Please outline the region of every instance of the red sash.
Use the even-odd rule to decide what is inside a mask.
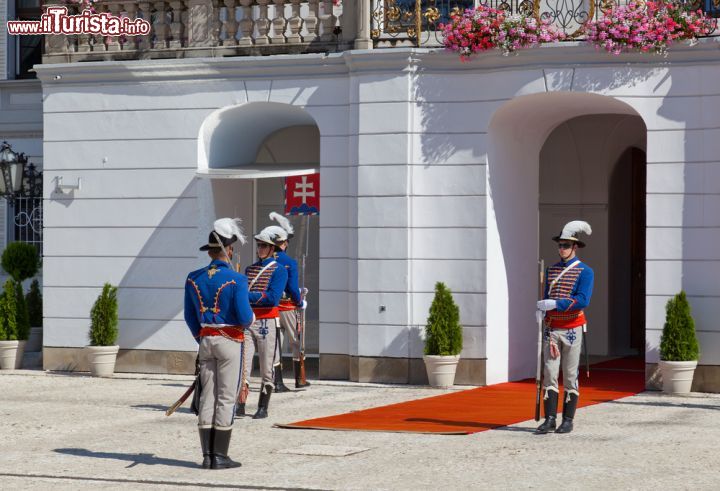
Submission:
[[[252,309],[257,319],[262,319],[279,318],[279,307],[253,307]]]
[[[237,326],[225,326],[221,327],[202,327],[199,333],[200,337],[211,336],[221,336],[232,339],[236,341],[240,342],[244,341],[244,328]]]
[[[298,307],[293,303],[291,299],[282,299],[280,302],[279,306],[279,310],[282,311],[292,311],[297,310]]]
[[[583,310],[572,310],[564,312],[554,310],[546,312],[545,322],[547,326],[555,328],[568,329],[581,326],[587,323],[584,312]]]

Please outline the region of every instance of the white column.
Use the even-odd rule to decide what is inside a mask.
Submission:
[[[358,0],[356,8],[357,28],[357,35],[354,47],[356,49],[373,49],[373,43],[370,37],[370,16],[371,0]]]

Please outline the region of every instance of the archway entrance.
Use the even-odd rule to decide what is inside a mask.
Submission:
[[[535,374],[537,329],[534,319],[535,302],[538,296],[538,260],[543,257],[548,265],[556,262],[557,252],[551,239],[571,219],[584,219],[591,223],[594,231],[581,255],[596,272],[595,292],[588,313],[590,321],[590,354],[605,355],[630,353],[630,337],[636,345],[644,335],[644,323],[630,322],[629,317],[643,309],[645,293],[629,286],[625,291],[614,286],[631,278],[608,273],[615,268],[613,261],[632,256],[631,241],[636,252],[632,265],[644,264],[644,257],[638,255],[645,232],[644,223],[631,218],[622,226],[616,223],[615,216],[631,203],[636,203],[632,217],[644,216],[644,189],[640,188],[645,165],[646,127],[637,112],[627,104],[611,97],[583,93],[556,92],[518,97],[503,105],[491,119],[488,135],[487,276],[487,384],[525,378]],[[636,187],[624,189],[628,158],[636,162]],[[637,239],[621,242],[617,236],[635,233]],[[631,298],[636,298],[635,307],[631,309]],[[637,331],[627,331],[631,324]]]
[[[239,249],[239,263],[241,272],[256,259],[252,236],[267,225],[278,225],[267,217],[273,211],[283,214],[285,191],[285,177],[319,173],[320,149],[320,134],[314,119],[302,109],[286,104],[266,102],[255,102],[221,109],[209,115],[201,127],[198,144],[198,201],[200,205],[198,232],[202,240],[207,232],[207,224],[222,216],[242,217],[249,244]],[[317,357],[319,350],[319,228],[318,217],[288,216],[295,233],[287,252],[298,261],[300,280],[309,289],[306,316],[306,343],[307,367],[312,377],[317,371]],[[286,342],[283,352],[286,357],[290,355]]]
[[[564,121],[550,133],[540,152],[539,210],[540,233],[539,256],[548,266],[558,261],[557,249],[550,238],[558,234],[566,222],[577,219],[588,221],[594,231],[586,240],[588,247],[579,251],[578,256],[595,270],[595,285],[591,304],[586,310],[588,317],[588,352],[596,357],[610,357],[644,353],[644,281],[645,259],[644,247],[645,225],[645,128],[640,117],[620,114],[581,116]]]

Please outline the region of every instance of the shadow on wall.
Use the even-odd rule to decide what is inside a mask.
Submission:
[[[187,331],[182,315],[184,304],[184,281],[187,273],[202,266],[197,246],[202,240],[198,237],[195,181],[191,180],[146,241],[132,262],[119,284],[118,301],[120,324],[119,344],[124,349],[132,349],[144,344],[153,336],[160,336],[174,345],[178,346],[177,336],[186,335]],[[186,350],[195,350],[195,343],[189,335]],[[163,344],[160,339],[154,344]],[[169,323],[175,324],[171,329]]]
[[[149,193],[138,196],[157,212],[157,207],[164,206],[166,211],[155,227],[130,227],[135,235],[143,234],[134,258],[123,257],[125,251],[107,259],[122,276],[111,279],[119,285],[118,297],[120,325],[119,343],[123,349],[137,348],[155,350],[177,349],[195,351],[196,345],[183,321],[184,279],[188,272],[207,264],[207,255],[196,250],[207,238],[207,223],[204,217],[198,218],[197,184],[194,179],[196,164],[197,142],[185,139],[184,146],[193,150],[179,157],[177,153],[160,157],[158,162],[142,160],[137,167],[176,169],[184,189],[170,192],[174,202],[165,199],[160,206]],[[86,95],[95,97],[121,98],[129,111],[138,110],[137,123],[144,124],[146,109],[187,108],[194,116],[210,107],[237,109],[242,106],[252,109],[250,99],[271,99],[274,81],[259,81],[227,80],[216,62],[200,63],[209,76],[202,84],[167,83],[142,85],[141,90],[135,83],[95,86],[79,86],[61,87],[50,80],[48,98],[68,96],[81,98]],[[304,108],[297,107],[306,104],[323,108],[322,101],[312,103],[315,98],[327,99],[325,94],[320,94],[321,85],[315,86],[304,80],[298,81],[298,90],[291,94],[293,81],[276,81],[277,93],[274,98],[288,103],[265,103],[261,111],[246,119],[245,125],[248,132],[265,128],[269,135],[279,125],[274,116],[281,110],[283,127],[288,124],[288,110],[296,115],[293,124],[316,123]],[[51,193],[50,199],[67,208],[75,201],[75,195]],[[217,157],[224,166],[242,164],[231,151]],[[240,139],[236,132],[225,136],[235,142],[246,140],[255,133],[244,133]],[[255,159],[262,137],[249,154],[248,162]],[[235,114],[231,111],[223,116],[223,125]],[[93,303],[89,302],[80,315],[86,315]],[[338,128],[337,134],[347,135],[346,129]],[[78,150],[78,156],[88,157],[87,152]],[[120,215],[123,211],[120,205],[116,213]]]
[[[647,315],[648,319],[659,319],[649,329],[657,330],[647,354],[654,361],[659,360],[659,341],[665,318],[666,301],[682,290],[686,292],[693,316],[700,349],[699,364],[716,366],[707,368],[716,370],[720,362],[720,284],[720,196],[720,117],[717,94],[717,81],[720,76],[720,65],[696,66],[675,70],[668,83],[667,97],[657,111],[658,116],[670,122],[668,126],[682,129],[678,132],[684,144],[668,148],[669,142],[656,140],[658,147],[653,153],[653,162],[666,162],[661,168],[679,169],[675,184],[681,183],[682,189],[672,188],[665,190],[668,194],[659,198],[671,204],[673,210],[682,209],[682,214],[678,217],[673,213],[648,213],[648,226],[656,230],[660,227],[681,227],[680,244],[675,244],[680,257],[667,257],[662,267],[666,271],[672,271],[680,258],[681,271],[674,271],[673,288],[653,291],[656,299]],[[718,386],[709,377],[700,379],[706,384],[692,390],[715,391]],[[693,91],[710,95],[706,97],[691,98],[684,97]],[[675,192],[685,192],[681,197],[671,194]],[[681,148],[685,151],[679,155],[674,152]]]

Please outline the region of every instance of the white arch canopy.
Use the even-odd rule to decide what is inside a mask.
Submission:
[[[309,144],[320,139],[315,119],[301,108],[286,104],[270,102],[252,102],[219,109],[208,116],[200,128],[198,144],[198,160],[197,175],[201,177],[235,179],[251,179],[311,174],[319,171],[319,152],[309,152],[312,158],[307,158],[308,152],[285,152],[277,158],[267,158],[271,154],[266,147],[266,142],[290,129],[296,133],[318,137],[304,139]]]

